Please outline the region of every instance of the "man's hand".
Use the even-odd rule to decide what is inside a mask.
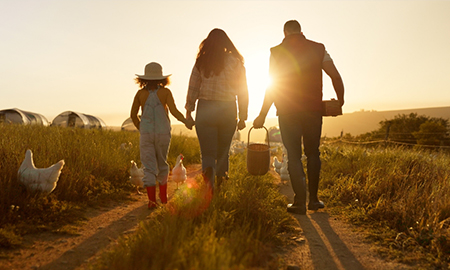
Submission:
[[[240,130],[241,130],[245,128],[246,126],[245,121],[243,120],[239,120],[237,127],[239,131]]]
[[[253,123],[253,127],[257,129],[262,128],[264,126],[265,120],[265,116],[262,116],[260,115],[256,118],[255,119]]]

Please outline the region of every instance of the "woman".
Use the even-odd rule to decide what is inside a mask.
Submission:
[[[213,29],[206,38],[201,42],[194,67],[191,74],[187,96],[186,109],[186,119],[192,119],[191,112],[195,110],[195,104],[198,99],[195,123],[201,150],[203,175],[214,190],[215,175],[219,181],[227,178],[229,163],[229,151],[232,139],[237,127],[241,131],[245,126],[245,122],[247,118],[248,100],[248,91],[243,57],[238,51],[224,31],[220,29]],[[236,97],[238,102],[239,114],[239,121],[237,122],[237,115]]]

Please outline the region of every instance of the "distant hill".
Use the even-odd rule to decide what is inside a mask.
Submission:
[[[436,107],[432,108],[427,108],[385,111],[361,111],[350,113],[344,113],[344,115],[336,117],[324,117],[323,120],[322,136],[333,137],[339,137],[342,131],[344,134],[349,133],[354,136],[375,130],[378,128],[381,121],[392,119],[397,115],[404,114],[416,113],[419,115],[425,115],[431,117],[450,119],[450,107]],[[172,134],[182,134],[190,136],[196,136],[195,129],[191,131],[185,128],[184,125],[172,125]],[[262,142],[265,138],[265,131],[261,129],[262,130],[253,130],[250,135],[250,142]],[[248,141],[248,132],[252,124],[253,119],[247,122],[247,128],[241,131],[241,141]],[[274,126],[278,126],[278,118],[266,119],[265,126],[268,128]]]
[[[379,128],[379,124],[381,121],[393,119],[396,115],[404,114],[408,115],[411,113],[416,113],[419,115],[449,119],[450,117],[450,107],[437,107],[433,108],[428,108],[412,109],[388,111],[360,111],[347,114],[337,117],[324,117],[323,131],[322,136],[333,137],[340,136],[341,131],[345,133],[349,133],[352,135],[357,135],[372,131]]]

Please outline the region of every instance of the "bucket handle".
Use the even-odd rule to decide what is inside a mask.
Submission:
[[[266,131],[267,145],[268,143],[269,149],[270,147],[270,140],[268,131],[266,127],[262,126],[262,129],[263,127]],[[250,133],[254,127],[252,126],[248,132],[248,141],[247,145],[249,145],[250,139]]]

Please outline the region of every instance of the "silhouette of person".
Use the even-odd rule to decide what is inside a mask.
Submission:
[[[288,170],[295,195],[293,204],[289,204],[287,210],[293,213],[306,215],[306,177],[302,162],[302,142],[307,161],[307,172],[309,195],[308,209],[314,211],[324,207],[324,203],[317,196],[321,167],[320,154],[319,150],[322,126],[322,69],[330,77],[340,105],[344,105],[344,87],[342,79],[338,71],[323,44],[306,39],[301,30],[300,24],[295,19],[285,22],[284,29],[285,37],[281,44],[271,49],[269,72],[272,78],[272,85],[267,89],[259,116],[253,122],[254,128],[261,128],[264,124],[266,116],[272,104],[276,107],[282,140],[287,150],[288,160]]]
[[[245,128],[245,122],[247,118],[248,102],[248,91],[243,57],[223,30],[215,28],[201,43],[190,78],[186,104],[186,119],[192,119],[191,112],[195,110],[195,105],[197,101],[197,108],[195,121],[196,125],[196,131],[200,146],[201,154],[203,175],[209,187],[213,190],[216,175],[219,182],[228,179],[229,153],[231,142],[237,126],[239,131]],[[240,117],[237,123],[237,116]],[[238,104],[236,107],[236,99]]]

